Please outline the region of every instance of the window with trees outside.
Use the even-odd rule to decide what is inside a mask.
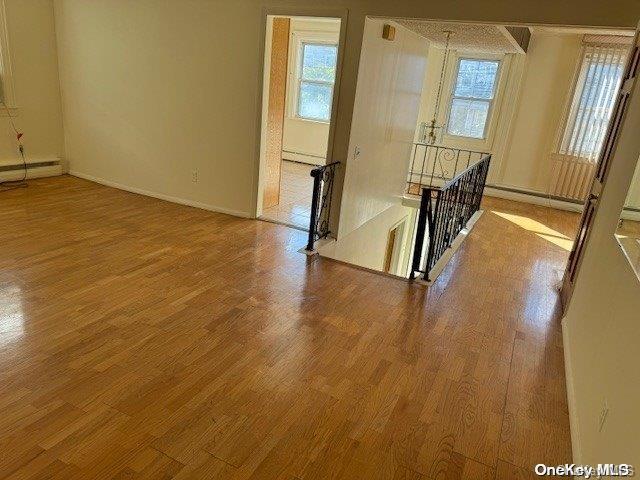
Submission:
[[[326,122],[330,120],[337,61],[337,45],[333,44],[313,43],[302,43],[298,73],[298,89],[296,113],[298,117],[306,119]]]
[[[449,107],[449,119],[447,125],[447,134],[457,136],[478,139],[486,138],[487,123],[491,112],[497,85],[497,79],[500,61],[480,59],[460,58],[458,61],[455,79]]]

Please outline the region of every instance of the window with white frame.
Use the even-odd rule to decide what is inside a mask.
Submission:
[[[299,53],[297,85],[297,99],[295,109],[296,116],[305,119],[326,122],[330,121],[334,85],[336,73],[337,59],[337,44],[302,42]]]
[[[458,61],[449,108],[449,118],[447,124],[447,132],[450,135],[483,140],[486,136],[488,123],[491,113],[497,87],[497,82],[500,60],[465,58],[460,58]]]
[[[560,144],[558,149],[560,154],[585,159],[595,163],[604,140],[607,126],[611,117],[617,92],[621,82],[624,70],[626,57],[630,46],[626,44],[618,45],[589,45],[585,46],[569,113],[565,123]]]

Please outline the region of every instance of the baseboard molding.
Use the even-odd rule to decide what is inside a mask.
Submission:
[[[503,188],[486,186],[484,192],[484,196],[494,197],[531,204],[575,212],[581,212],[583,208],[583,204],[554,198],[549,198],[537,192]],[[402,198],[402,204],[409,207],[420,208],[420,196],[405,194]]]
[[[562,329],[563,347],[565,374],[568,408],[569,414],[570,430],[572,449],[572,463],[581,464],[581,452],[576,408],[572,366],[569,345],[569,337],[567,319],[566,316],[561,322]]]
[[[326,165],[326,158],[321,156],[299,152],[283,151],[282,153],[282,157],[284,160],[288,160],[296,162],[303,163],[311,165]]]
[[[526,203],[574,212],[582,212],[583,208],[582,203],[559,199],[555,197],[550,197],[541,192],[496,186],[486,186],[484,192],[486,196],[494,197]]]
[[[622,219],[640,222],[640,211],[633,209],[634,210],[628,209],[623,209],[621,216]]]
[[[192,207],[214,212],[221,213],[244,218],[255,218],[251,213],[229,209],[191,200],[180,198],[130,186],[122,184],[73,170],[72,169],[68,174],[76,177],[96,183],[137,194],[143,195],[178,204]]]
[[[555,197],[550,197],[540,192],[523,190],[510,187],[494,186],[485,186],[484,195],[486,196],[499,198],[553,208],[566,211],[581,213],[583,209],[583,204],[579,202],[565,200]],[[624,208],[620,217],[626,220],[636,221],[640,221],[640,209],[632,208]],[[405,194],[402,198],[402,204],[409,207],[416,208],[420,208],[420,196]]]

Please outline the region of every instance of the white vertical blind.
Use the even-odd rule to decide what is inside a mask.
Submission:
[[[629,49],[629,44],[612,43],[598,45],[586,44],[584,48],[582,62],[574,93],[571,107],[568,115],[559,149],[559,154],[593,163],[597,161],[598,155],[602,146],[607,126],[611,116],[616,96],[624,71],[626,56]]]

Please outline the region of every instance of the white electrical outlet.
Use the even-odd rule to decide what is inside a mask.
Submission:
[[[598,427],[599,432],[601,432],[603,428],[606,421],[609,410],[608,402],[606,398],[604,398],[602,404],[600,414],[599,416]]]
[[[192,181],[193,183],[197,183],[198,181],[198,171],[199,170],[196,169],[192,170]]]

